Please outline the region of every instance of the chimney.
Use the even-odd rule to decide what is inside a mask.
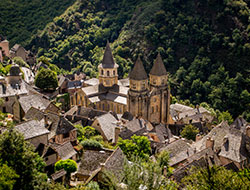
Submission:
[[[198,135],[197,133],[195,141],[197,142],[198,141],[202,139],[202,137],[199,133]]]
[[[206,140],[206,148],[212,148],[212,150],[214,145],[214,141],[215,140],[211,139],[211,137],[208,137]]]
[[[115,142],[113,143],[117,144],[119,137],[119,136],[121,129],[118,125],[116,128],[115,126]]]
[[[45,127],[49,126],[48,125],[48,115],[46,114],[44,114],[44,117]]]
[[[246,129],[246,134],[249,138],[250,136],[250,126],[247,126]]]

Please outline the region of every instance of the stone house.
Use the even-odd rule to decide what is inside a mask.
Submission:
[[[29,90],[28,91],[28,86],[22,79],[22,75],[20,69],[18,65],[12,65],[12,67],[11,67],[8,75],[4,78],[5,77],[0,77],[0,99],[1,97],[4,101],[4,103],[0,108],[3,113],[9,113],[13,114],[15,109],[18,111],[19,107],[14,105],[18,97],[26,96],[28,94]]]
[[[19,57],[20,57],[26,62],[27,62],[27,58],[26,60],[27,56],[26,51],[21,45],[17,44],[16,44],[11,48],[10,53],[10,58]]]
[[[10,56],[9,47],[9,41],[5,39],[4,41],[0,36],[0,50],[2,53],[2,55],[4,55],[8,57]]]
[[[106,113],[106,114],[99,116],[97,116],[91,126],[97,130],[98,131],[99,131],[102,136],[104,140],[109,142],[116,143],[118,140],[119,133],[120,131],[120,127],[122,127],[118,125],[118,120],[110,113]]]
[[[35,120],[31,120],[24,122],[15,126],[15,129],[24,135],[24,139],[28,141],[35,146],[36,149],[38,147],[40,143],[44,144],[48,144],[48,134],[51,132],[45,128],[45,125],[44,120],[39,121]]]

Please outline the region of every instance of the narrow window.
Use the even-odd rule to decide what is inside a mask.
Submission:
[[[105,105],[103,103],[102,108],[104,111],[105,109]]]
[[[159,110],[158,105],[156,105],[156,112],[160,111]]]
[[[102,71],[101,69],[101,75],[105,74],[104,73],[103,69]]]
[[[110,74],[108,70],[107,72],[107,76],[110,76]]]
[[[115,71],[114,69],[113,74],[115,77]]]
[[[152,113],[154,113],[154,107],[152,105]]]

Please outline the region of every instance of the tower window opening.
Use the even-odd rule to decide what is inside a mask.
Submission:
[[[110,76],[110,74],[108,70],[107,72],[107,76]]]
[[[154,113],[154,107],[152,107],[152,113]]]
[[[101,75],[105,74],[104,73],[103,69],[102,71],[101,69]]]
[[[115,69],[113,72],[114,77],[116,73],[115,74]]]

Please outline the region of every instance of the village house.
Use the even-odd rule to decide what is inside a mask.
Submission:
[[[9,47],[9,41],[0,36],[0,51],[2,55],[2,56],[6,56],[9,57],[10,56]]]
[[[0,106],[1,111],[4,113],[9,113],[13,114],[15,109],[20,109],[17,107],[12,105],[15,103],[18,97],[25,96],[28,94],[28,86],[22,79],[22,75],[20,69],[21,68],[17,65],[12,65],[10,69],[9,74],[5,77],[0,76],[0,99],[1,97],[4,101],[4,104]]]

